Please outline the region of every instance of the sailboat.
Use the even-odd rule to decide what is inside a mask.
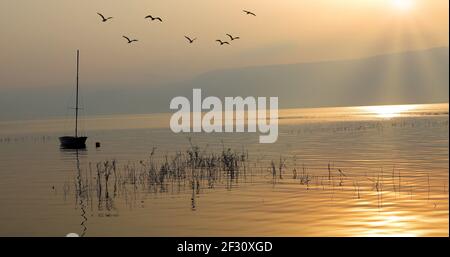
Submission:
[[[63,148],[70,149],[81,149],[86,148],[85,141],[86,143],[87,137],[81,136],[80,138],[78,135],[78,112],[79,108],[78,104],[79,74],[79,50],[77,50],[77,62],[76,83],[76,97],[75,118],[75,135],[73,136],[65,136],[59,137],[61,147]]]

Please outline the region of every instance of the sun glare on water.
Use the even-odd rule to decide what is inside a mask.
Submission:
[[[404,113],[413,109],[415,109],[415,105],[387,105],[383,106],[372,106],[364,107],[364,110],[368,112],[369,114],[373,114],[377,117],[382,118],[387,118],[387,119],[401,116]]]

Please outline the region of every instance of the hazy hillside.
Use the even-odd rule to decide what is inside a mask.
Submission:
[[[208,72],[192,80],[177,84],[154,87],[129,88],[125,84],[122,89],[95,89],[87,82],[83,85],[82,96],[87,114],[139,113],[168,112],[170,98],[180,95],[191,96],[193,88],[203,88],[203,96],[212,95],[221,97],[228,96],[279,96],[280,107],[309,107],[365,105],[412,103],[425,103],[448,102],[449,86],[449,51],[447,47],[427,50],[377,56],[363,59],[251,67]],[[72,102],[72,86],[69,81],[67,85],[62,85],[59,89],[51,88],[35,90],[0,90],[0,119],[13,119],[36,118],[68,114],[67,106]]]
[[[188,83],[186,88],[199,87],[204,88],[206,94],[222,96],[246,95],[279,96],[281,107],[305,107],[386,104],[448,102],[449,82],[449,48],[437,48],[429,50],[377,56],[369,58],[354,60],[267,66],[227,70],[221,70],[207,73]]]

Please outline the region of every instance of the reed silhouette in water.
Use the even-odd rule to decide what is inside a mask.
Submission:
[[[192,210],[196,210],[196,196],[200,194],[203,189],[212,189],[218,184],[223,185],[230,191],[238,181],[238,177],[246,177],[247,167],[247,155],[243,152],[235,152],[228,148],[219,153],[212,154],[201,151],[199,147],[193,145],[186,152],[179,152],[172,156],[163,156],[155,159],[155,147],[147,160],[142,160],[137,163],[128,163],[118,168],[116,160],[111,160],[100,162],[94,164],[90,163],[88,169],[83,173],[79,168],[79,162],[77,162],[77,176],[75,180],[75,198],[84,211],[86,203],[97,206],[98,216],[117,216],[117,210],[114,204],[114,199],[121,196],[130,207],[135,206],[138,199],[139,192],[145,192],[157,194],[164,193],[179,193],[191,188],[192,192],[191,198]],[[66,188],[65,193],[70,189]],[[139,201],[142,205],[144,201]]]
[[[430,196],[433,189],[430,176],[424,178],[419,175],[400,178],[400,171],[396,172],[395,166],[390,173],[377,172],[370,175],[350,172],[347,168],[337,168],[332,162],[319,167],[308,168],[305,164],[298,164],[295,156],[292,160],[286,157],[280,156],[278,160],[271,160],[264,156],[251,159],[245,150],[237,151],[223,146],[221,151],[212,152],[192,144],[186,151],[175,153],[171,155],[157,155],[154,147],[148,158],[135,162],[128,162],[119,166],[116,160],[109,160],[89,164],[88,168],[81,170],[77,154],[77,175],[75,179],[75,197],[77,205],[81,210],[83,235],[87,229],[86,206],[91,206],[92,216],[95,212],[100,217],[118,216],[118,210],[115,205],[115,200],[119,198],[128,208],[144,208],[144,199],[147,194],[186,194],[186,200],[190,200],[192,212],[198,210],[200,206],[198,199],[199,195],[217,188],[224,188],[232,191],[241,181],[252,182],[254,178],[259,178],[258,183],[271,181],[274,187],[285,184],[298,185],[298,189],[303,189],[313,193],[319,190],[330,193],[331,200],[338,191],[346,192],[353,192],[354,199],[377,197],[378,208],[383,208],[383,200],[385,195],[394,194],[400,194],[400,183],[410,183],[409,192],[411,199],[414,195],[413,190],[418,193],[422,191],[427,192]],[[68,182],[63,187],[64,197],[73,190],[69,186],[73,183]],[[386,190],[386,185],[392,186],[392,191]]]

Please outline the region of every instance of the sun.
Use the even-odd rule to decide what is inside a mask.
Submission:
[[[413,6],[414,4],[413,0],[391,0],[393,7],[399,10],[404,11],[410,10]]]

